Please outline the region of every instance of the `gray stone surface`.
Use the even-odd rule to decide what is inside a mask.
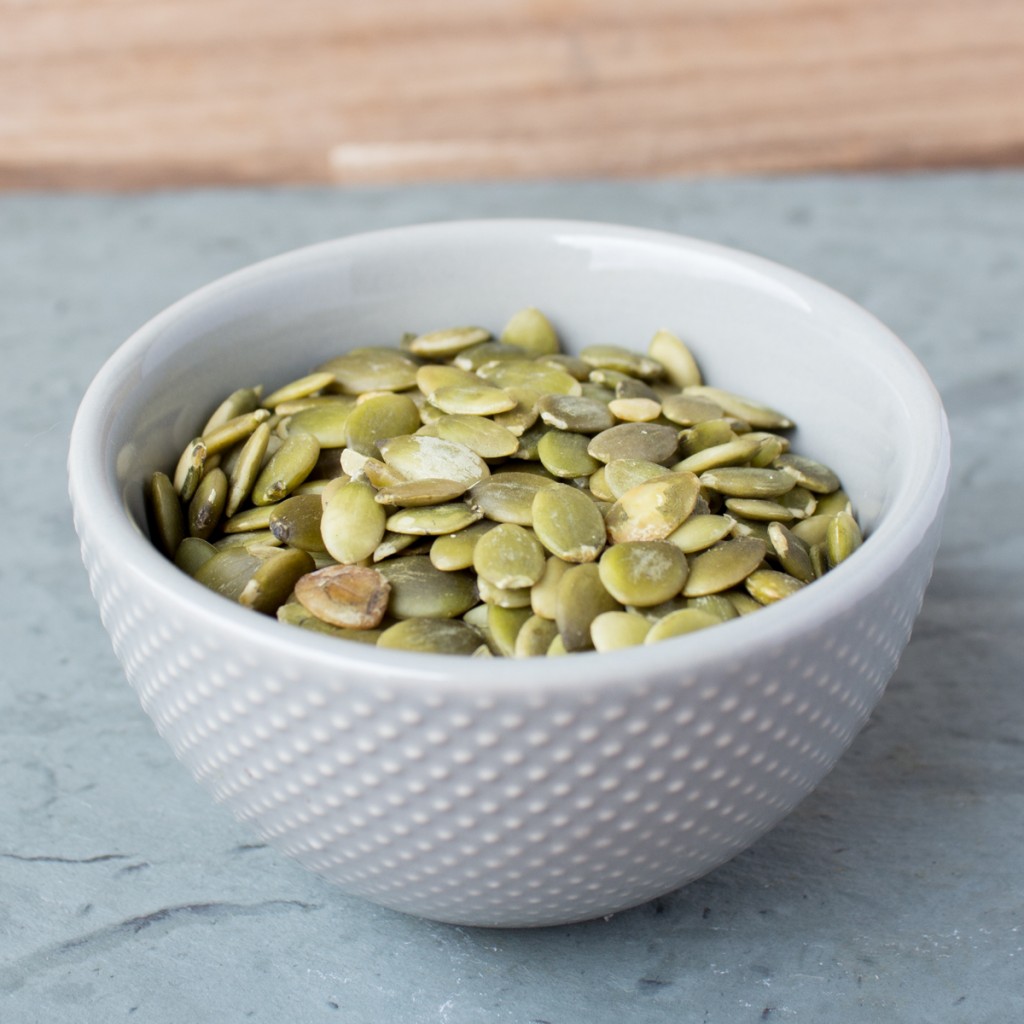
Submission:
[[[0,1022],[239,1021],[572,1024],[618,1022],[1009,1022],[1024,1013],[1024,527],[1024,430],[1024,173],[699,182],[566,183],[357,190],[287,189],[107,197],[0,197],[0,348],[3,354],[4,559],[0,565]],[[610,920],[533,932],[471,930],[415,920],[342,895],[263,846],[207,799],[161,743],[124,682],[88,593],[65,498],[65,442],[75,406],[97,367],[135,326],[194,286],[258,258],[339,234],[418,221],[484,215],[581,217],[672,229],[748,248],[816,275],[866,305],[902,335],[927,366],[948,404],[955,445],[955,479],[943,548],[914,638],[875,716],[834,772],[781,826],[735,860],[680,892]]]

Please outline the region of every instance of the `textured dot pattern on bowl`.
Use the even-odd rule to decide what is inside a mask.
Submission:
[[[668,234],[573,222],[499,221],[427,225],[343,239],[261,263],[204,288],[149,322],[111,357],[84,398],[73,432],[69,464],[72,503],[90,582],[118,658],[158,731],[201,783],[274,846],[353,893],[403,911],[464,924],[533,926],[578,921],[633,906],[697,878],[754,842],[813,789],[856,735],[880,697],[908,641],[935,558],[948,477],[949,439],[941,404],[923,369],[901,343],[867,313],[818,283],[756,257]],[[312,635],[233,605],[188,579],[157,553],[143,533],[142,490],[149,471],[172,460],[220,394],[243,383],[279,384],[350,346],[394,343],[403,331],[460,323],[500,324],[526,303],[546,309],[570,349],[602,342],[642,347],[662,325],[686,337],[713,383],[772,401],[798,421],[797,444],[839,471],[869,537],[851,559],[805,590],[754,615],[638,650],[499,662],[381,650]]]

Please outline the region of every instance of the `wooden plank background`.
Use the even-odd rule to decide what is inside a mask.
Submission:
[[[655,175],[1024,164],[1024,0],[558,0],[0,0],[0,188],[117,188],[241,182],[401,182],[414,180]]]

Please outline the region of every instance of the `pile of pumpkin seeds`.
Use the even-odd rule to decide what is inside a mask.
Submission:
[[[307,630],[390,648],[487,656],[528,656],[620,648],[680,636],[759,609],[805,587],[851,554],[863,540],[847,495],[829,467],[790,450],[791,419],[761,402],[706,384],[691,350],[671,331],[659,330],[643,353],[599,343],[568,355],[548,317],[531,307],[515,314],[498,337],[476,326],[405,335],[396,347],[357,347],[266,395],[260,386],[241,388],[224,399],[185,450],[172,473],[154,472],[148,493],[151,534],[161,550],[194,579],[229,599]]]

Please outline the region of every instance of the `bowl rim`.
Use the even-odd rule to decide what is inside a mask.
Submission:
[[[300,247],[242,267],[188,293],[144,323],[107,358],[84,393],[72,427],[68,455],[69,488],[78,532],[123,559],[123,569],[135,577],[138,584],[176,607],[187,619],[201,613],[218,622],[223,632],[259,651],[269,645],[299,666],[315,663],[318,668],[391,686],[486,694],[579,692],[660,675],[696,677],[717,662],[734,663],[753,650],[776,650],[867,598],[881,581],[895,575],[942,513],[949,482],[950,432],[940,396],[920,361],[896,335],[870,312],[829,286],[794,269],[746,251],[668,231],[583,220],[528,218],[492,218],[429,222],[358,233]],[[400,244],[414,237],[485,238],[508,232],[547,241],[588,236],[688,251],[698,257],[720,261],[785,287],[825,314],[858,327],[876,344],[885,345],[915,389],[911,397],[927,415],[915,440],[920,456],[913,491],[907,491],[898,523],[889,514],[855,556],[785,601],[692,635],[642,647],[643,673],[638,672],[638,649],[574,653],[568,665],[559,658],[487,658],[485,670],[477,658],[387,650],[302,631],[237,605],[195,583],[157,550],[130,516],[120,496],[106,442],[111,423],[110,398],[129,385],[133,369],[174,322],[260,278],[357,253],[361,247]]]

